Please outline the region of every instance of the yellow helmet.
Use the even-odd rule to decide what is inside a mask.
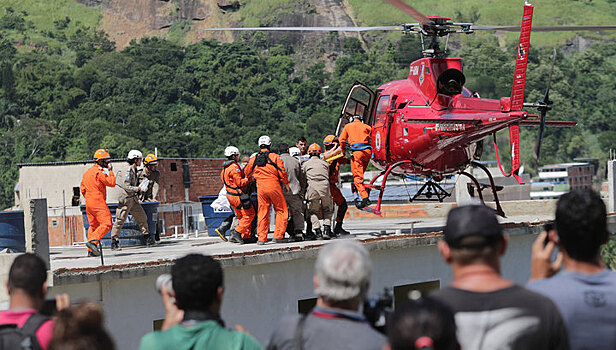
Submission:
[[[111,158],[109,153],[107,150],[103,149],[99,149],[95,151],[93,158],[96,162],[97,161],[105,159],[109,159]]]
[[[158,164],[158,158],[153,154],[148,154],[143,161],[145,165],[154,165]]]

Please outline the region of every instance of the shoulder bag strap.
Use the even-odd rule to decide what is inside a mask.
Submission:
[[[301,315],[296,328],[295,331],[294,338],[295,350],[303,350],[304,346],[303,341],[303,331],[306,320],[308,316],[309,315]]]
[[[32,314],[21,328],[22,331],[25,335],[30,336],[33,342],[33,349],[41,349],[40,345],[36,336],[36,333],[43,324],[49,320],[49,317],[36,313]]]

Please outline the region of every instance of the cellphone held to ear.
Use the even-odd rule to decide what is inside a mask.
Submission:
[[[551,221],[544,223],[543,231],[547,232],[546,233],[546,236],[544,240],[543,244],[544,248],[550,240],[549,237],[549,232],[552,230],[554,230],[554,223]]]

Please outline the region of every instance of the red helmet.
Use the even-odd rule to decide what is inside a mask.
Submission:
[[[107,150],[103,149],[99,149],[95,151],[93,158],[96,161],[107,159],[109,159],[111,158],[109,153]]]
[[[314,143],[309,146],[308,151],[309,154],[314,154],[312,153],[320,154],[321,152],[321,146],[316,143]]]

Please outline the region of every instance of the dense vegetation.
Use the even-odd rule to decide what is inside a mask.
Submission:
[[[17,163],[89,159],[96,148],[107,147],[114,157],[124,157],[129,150],[135,148],[150,153],[156,146],[161,156],[200,157],[220,157],[226,145],[235,144],[245,153],[254,152],[257,138],[262,134],[269,134],[275,142],[294,142],[297,136],[304,135],[312,142],[320,142],[324,135],[333,131],[340,108],[350,84],[357,80],[374,88],[385,82],[402,78],[407,74],[408,64],[419,56],[417,40],[408,36],[373,45],[366,51],[357,39],[346,39],[333,72],[327,72],[323,62],[299,66],[292,56],[294,50],[289,44],[270,44],[264,35],[253,35],[234,43],[206,41],[187,46],[179,46],[170,41],[157,38],[145,38],[118,52],[104,34],[80,23],[65,20],[45,30],[45,37],[62,38],[49,46],[17,49],[14,38],[28,23],[24,12],[7,9],[0,17],[0,139],[3,151],[0,155],[0,208],[11,206],[18,173]],[[570,160],[575,157],[587,156],[604,157],[608,148],[616,148],[616,127],[611,121],[616,109],[616,72],[613,68],[616,61],[616,44],[596,44],[591,50],[565,57],[559,54],[551,96],[556,106],[549,118],[580,121],[580,127],[574,130],[550,129],[544,143],[542,163]],[[487,97],[509,96],[515,48],[502,49],[494,37],[475,39],[468,37],[461,41],[461,51],[452,53],[464,57],[467,86]],[[527,89],[527,101],[538,100],[544,91],[551,53],[547,49],[532,49]],[[528,170],[536,167],[531,156],[536,130],[530,130],[522,134],[523,161]]]

